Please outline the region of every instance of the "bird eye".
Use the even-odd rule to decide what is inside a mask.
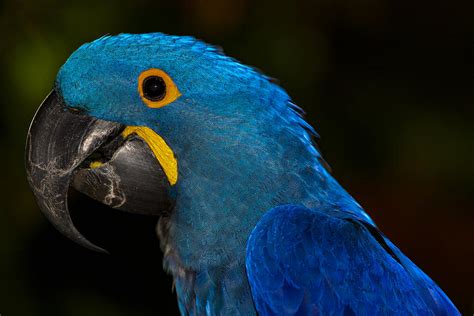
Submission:
[[[166,92],[166,85],[164,81],[161,77],[157,76],[148,76],[143,82],[143,93],[145,98],[151,101],[158,101],[162,100],[165,96]]]
[[[154,68],[143,71],[138,78],[138,87],[139,93],[142,99],[147,106],[153,108],[160,108],[176,100],[181,94],[173,81],[167,73],[159,69]]]

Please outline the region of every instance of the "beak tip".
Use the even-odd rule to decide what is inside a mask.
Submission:
[[[81,146],[88,134],[88,128],[99,125],[95,119],[83,117],[77,118],[72,114],[65,111],[57,93],[53,90],[45,99],[33,118],[27,135],[26,148],[26,172],[28,182],[35,196],[37,204],[48,220],[63,234],[80,245],[92,250],[103,253],[108,253],[106,250],[93,244],[80,234],[73,224],[68,210],[67,199],[68,190],[76,165],[83,159],[89,155],[88,151],[83,150]],[[93,138],[95,147],[111,133],[118,129],[118,124],[106,124],[106,133],[100,134],[98,139]],[[73,127],[79,133],[71,133],[72,137],[64,137]],[[73,150],[66,150],[72,146]],[[89,151],[95,149],[91,147]]]
[[[101,253],[109,254],[109,252],[107,250],[96,245],[91,242],[83,237],[82,235],[73,235],[74,236],[67,235],[67,237],[75,242],[81,246],[96,252]]]
[[[86,243],[88,244],[81,244],[81,246],[83,246],[93,251],[104,254],[110,255],[110,252],[105,249],[95,245],[89,242]]]
[[[43,213],[48,220],[60,233],[76,243],[88,249],[101,253],[108,253],[108,251],[96,245],[83,236],[74,225],[70,216],[67,204],[60,208],[56,209],[48,207],[39,201],[38,200],[38,204]]]
[[[100,253],[104,253],[108,254],[109,252],[103,248],[96,245],[84,237],[76,228],[76,227],[71,224],[65,224],[68,223],[73,223],[70,221],[59,221],[54,222],[50,220],[55,228],[60,232],[71,240],[82,246],[86,248]]]

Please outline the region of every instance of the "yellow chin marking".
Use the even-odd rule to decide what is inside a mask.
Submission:
[[[127,126],[122,133],[122,137],[126,137],[131,134],[135,134],[143,139],[147,144],[154,154],[161,166],[168,179],[169,183],[172,185],[176,184],[178,177],[178,170],[177,161],[172,150],[166,143],[162,137],[161,137],[151,129],[147,127],[135,126]]]

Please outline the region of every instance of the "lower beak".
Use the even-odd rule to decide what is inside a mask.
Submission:
[[[28,133],[26,147],[26,167],[28,180],[40,209],[58,230],[71,239],[88,248],[100,251],[104,250],[88,241],[75,227],[69,214],[67,198],[68,191],[71,186],[83,193],[113,208],[136,213],[159,215],[170,210],[174,203],[170,184],[157,159],[144,140],[135,134],[129,135],[122,133],[126,127],[118,123],[100,120],[74,110],[67,109],[57,92],[53,90],[43,102],[35,115]]]

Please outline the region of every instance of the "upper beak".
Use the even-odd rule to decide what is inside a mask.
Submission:
[[[128,135],[122,133],[126,127],[118,123],[101,120],[76,111],[66,109],[60,96],[54,89],[42,103],[34,117],[27,136],[26,151],[26,167],[28,180],[40,209],[57,229],[71,239],[88,248],[100,251],[105,250],[93,244],[80,234],[72,222],[68,209],[67,194],[70,186],[87,195],[111,207],[135,213],[158,215],[172,208],[174,202],[170,184],[157,159],[144,140],[135,134]]]

